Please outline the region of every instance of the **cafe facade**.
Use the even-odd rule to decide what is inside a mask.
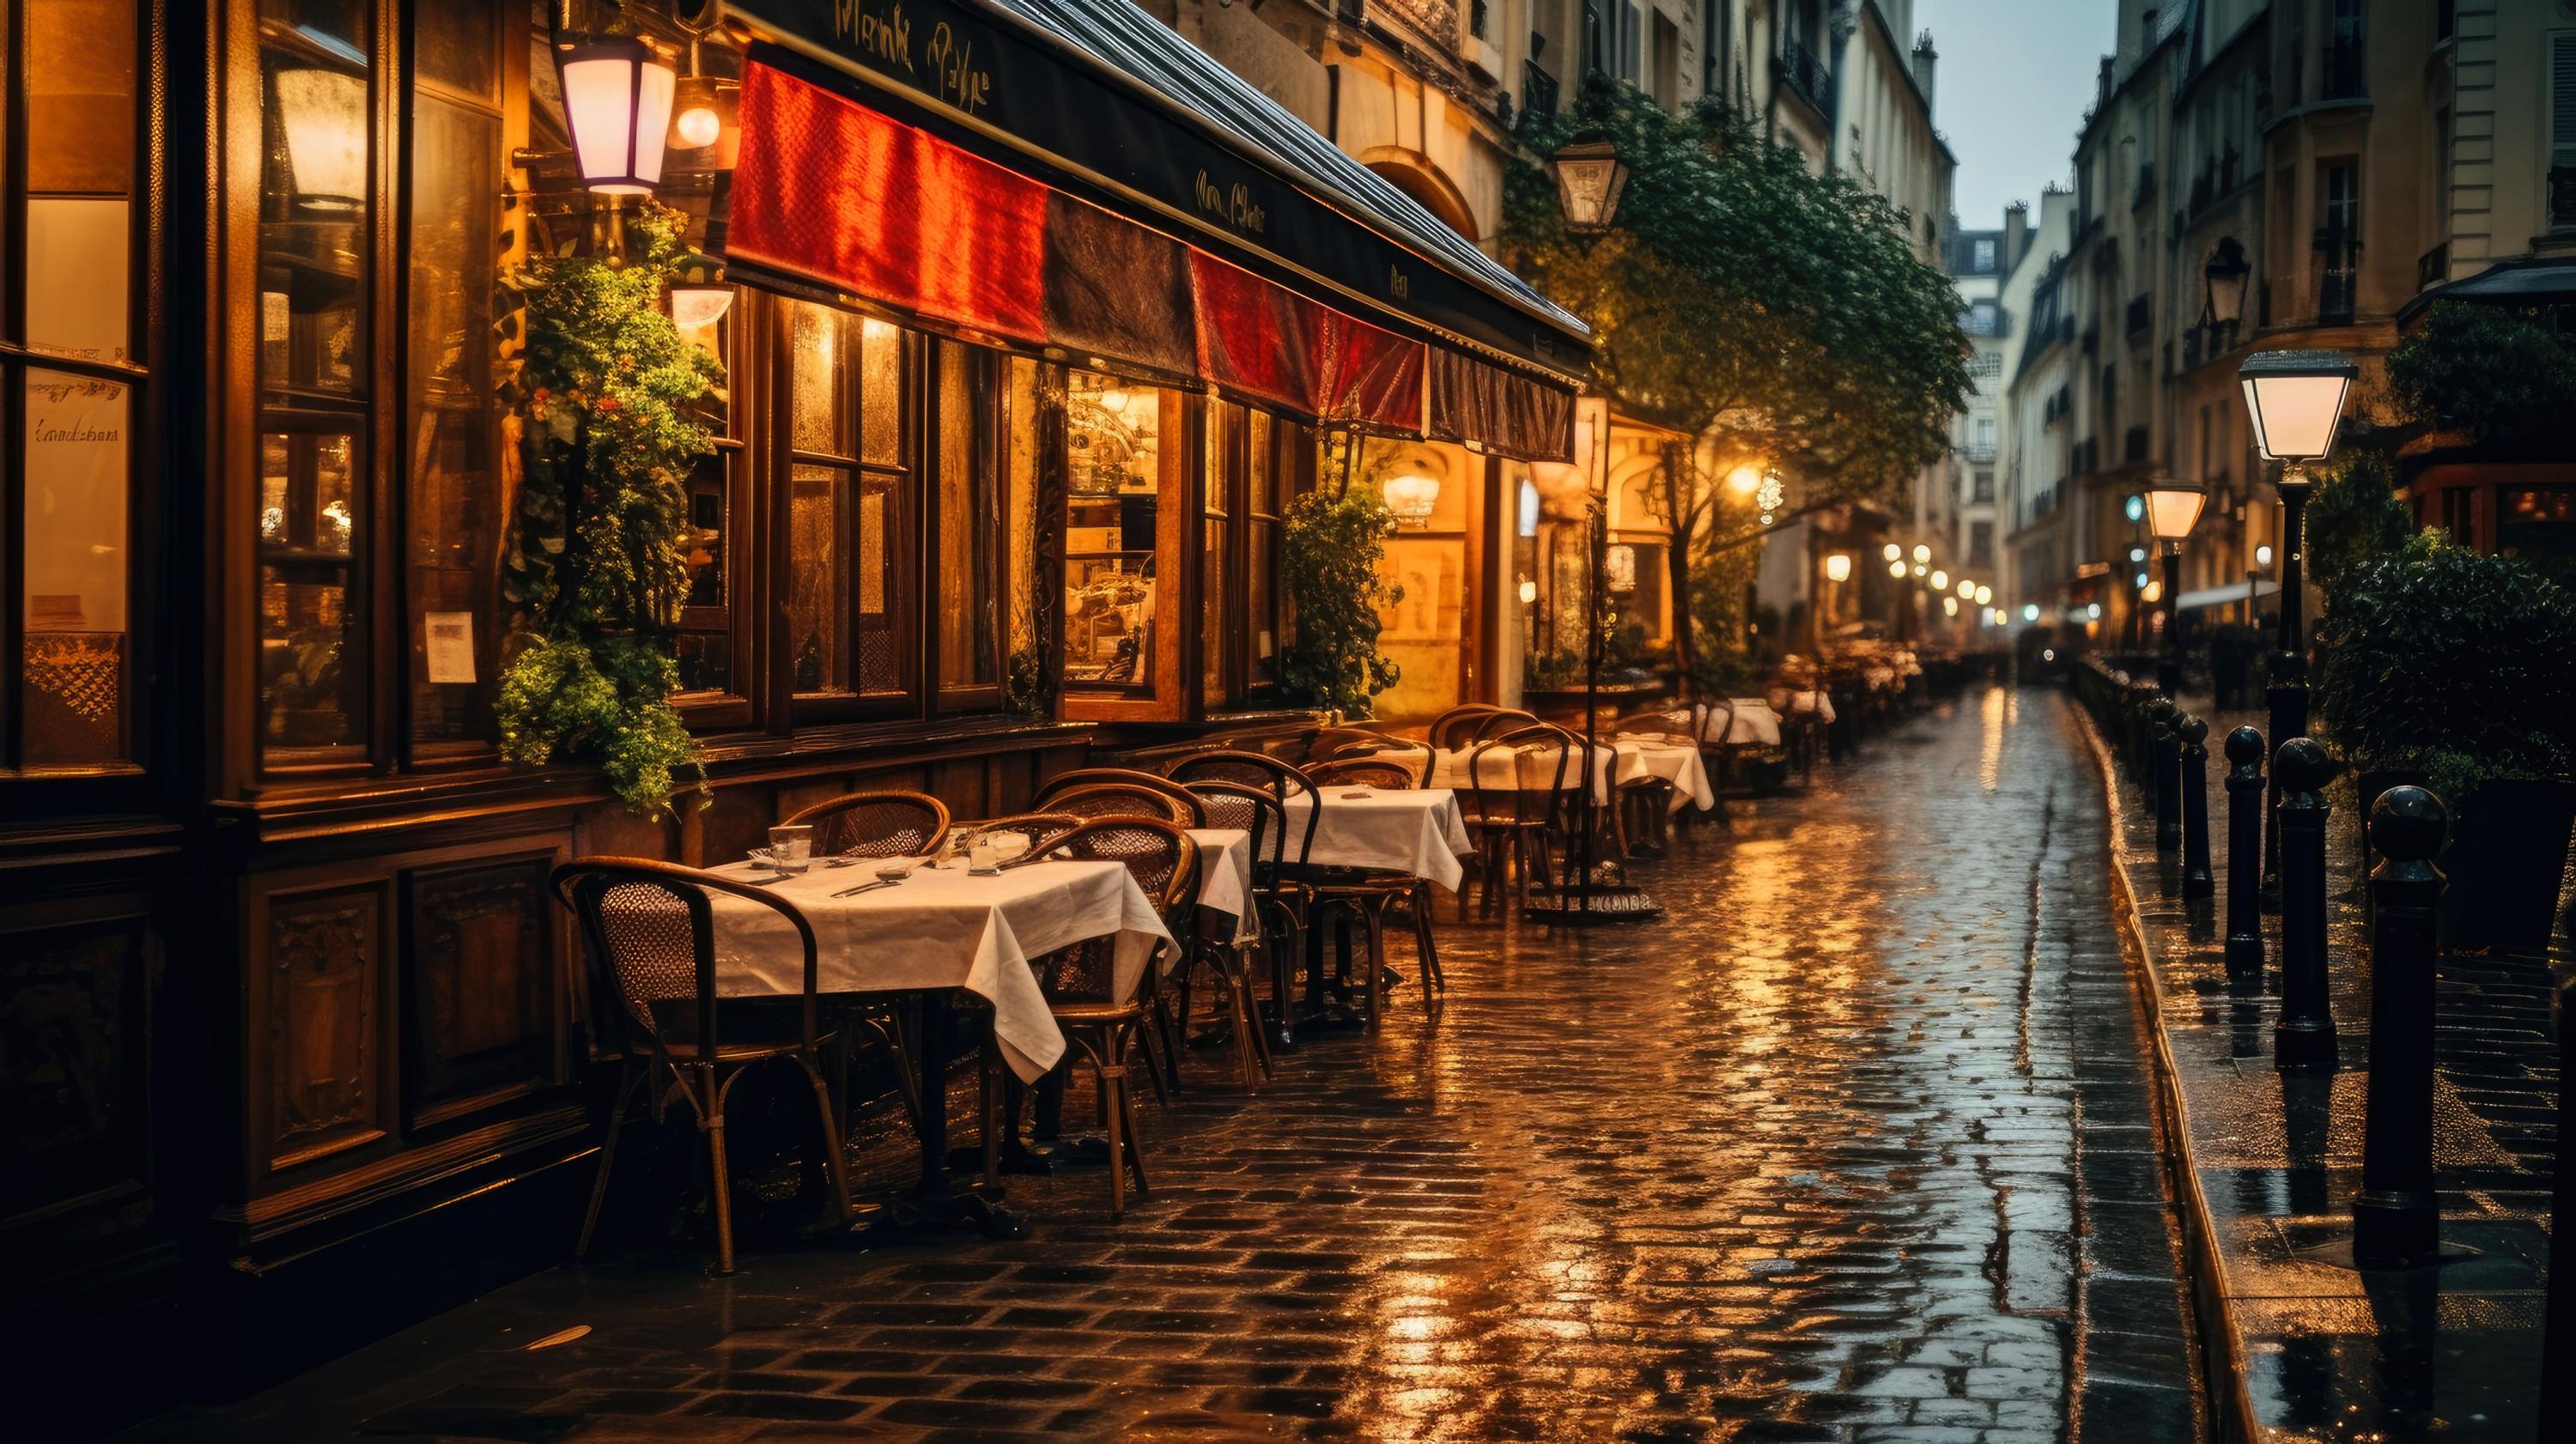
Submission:
[[[1446,575],[1464,621],[1418,618],[1452,700],[1491,694],[1502,675],[1521,475],[1572,460],[1587,333],[1421,208],[1125,0],[800,0],[533,7],[494,0],[31,0],[7,9],[0,330],[16,433],[0,488],[0,1106],[11,1120],[0,1214],[15,1369],[60,1381],[184,1357],[104,1403],[112,1416],[319,1359],[568,1252],[606,1108],[577,956],[548,872],[585,853],[725,862],[801,805],[866,786],[923,789],[966,818],[1015,811],[1051,771],[1210,734],[1256,737],[1313,726],[1282,686],[1295,620],[1281,577],[1280,530],[1293,498],[1370,466],[1441,470],[1439,496],[1395,543]],[[652,205],[684,217],[690,278],[663,302],[723,381],[688,406],[715,441],[675,477],[688,558],[672,628],[678,710],[706,771],[660,812],[625,804],[588,761],[504,762],[501,682],[523,638],[510,575],[532,409],[504,393],[529,344],[510,279],[544,258],[623,247]]]

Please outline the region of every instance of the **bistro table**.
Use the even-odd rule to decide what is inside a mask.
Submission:
[[[1233,919],[1230,942],[1240,945],[1255,942],[1261,936],[1257,909],[1252,903],[1252,856],[1248,829],[1208,827],[1184,829],[1197,848],[1199,879],[1196,901],[1201,908]]]
[[[735,863],[712,871],[757,883],[793,904],[813,928],[817,946],[817,991],[824,994],[921,994],[927,1014],[946,1014],[946,993],[963,988],[991,1003],[994,1047],[1019,1078],[1033,1081],[1049,1073],[1066,1050],[1030,960],[1089,938],[1114,937],[1115,984],[1122,995],[1137,986],[1149,962],[1174,946],[1170,934],[1125,865],[1111,861],[1045,859],[979,877],[958,864],[935,870],[924,863],[895,885],[835,896],[877,880],[870,865],[814,866],[802,875],[779,877],[758,863]],[[711,896],[719,997],[793,996],[802,989],[802,948],[789,919],[745,899]],[[950,1042],[946,1016],[927,1016],[912,1049],[919,1078],[922,1177],[916,1195],[948,1195],[945,1088]]]
[[[1464,879],[1459,856],[1475,851],[1453,791],[1444,787],[1402,790],[1325,784],[1322,788],[1323,807],[1306,860],[1308,864],[1405,873],[1454,891]],[[1300,792],[1284,800],[1289,839],[1301,838],[1315,803],[1312,795]]]
[[[1613,786],[1657,776],[1674,784],[1673,812],[1692,802],[1707,810],[1717,802],[1696,747],[1685,743],[1669,743],[1658,737],[1623,735],[1594,747],[1592,772],[1595,802],[1607,806]],[[1431,788],[1456,790],[1470,787],[1470,765],[1479,749],[1430,751],[1419,746],[1381,751],[1372,758],[1398,761],[1424,773]],[[1508,748],[1498,748],[1484,756],[1474,769],[1486,789],[1509,792],[1521,786],[1516,752]]]

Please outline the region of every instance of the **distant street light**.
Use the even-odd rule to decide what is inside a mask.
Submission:
[[[1849,580],[1852,570],[1853,560],[1850,555],[1838,552],[1829,554],[1824,559],[1825,573],[1829,581],[1839,584]]]
[[[2164,644],[2159,662],[2159,685],[2167,697],[2178,697],[2182,680],[2182,657],[2178,625],[2178,600],[2180,589],[2179,557],[2182,540],[2190,533],[2207,499],[2200,488],[2183,485],[2167,479],[2159,481],[2146,493],[2151,530],[2164,545],[2163,580],[2160,590],[2164,611]]]

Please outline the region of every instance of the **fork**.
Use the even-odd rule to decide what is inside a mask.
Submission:
[[[844,898],[876,889],[893,887],[903,880],[899,879],[880,879],[835,892],[829,895],[834,898]]]

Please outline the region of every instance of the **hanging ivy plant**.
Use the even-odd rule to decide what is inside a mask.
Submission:
[[[1352,716],[1368,716],[1374,695],[1394,686],[1400,674],[1397,664],[1378,651],[1382,610],[1403,600],[1403,588],[1385,582],[1379,571],[1396,524],[1373,479],[1360,478],[1335,491],[1319,488],[1292,499],[1281,522],[1281,575],[1294,612],[1294,634],[1283,658],[1283,679],[1290,693],[1312,707],[1338,709]],[[1346,435],[1327,442],[1326,473],[1351,474],[1350,450],[1360,443]]]
[[[687,408],[721,387],[717,362],[684,339],[659,304],[684,250],[681,213],[650,203],[625,218],[623,247],[607,255],[552,254],[504,276],[521,307],[526,345],[502,392],[518,417],[522,476],[501,585],[515,616],[498,706],[503,756],[531,766],[561,755],[594,760],[627,805],[652,815],[664,811],[683,771],[704,780],[696,749],[669,700],[679,683],[673,632],[687,581],[687,476],[694,461],[713,452],[713,434]]]

